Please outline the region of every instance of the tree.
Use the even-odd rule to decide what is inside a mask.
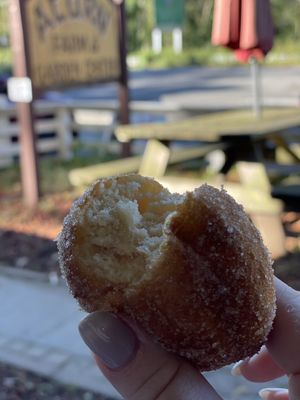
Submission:
[[[274,19],[275,30],[277,37],[284,39],[288,39],[300,40],[300,23],[299,25],[300,17],[300,0],[272,0],[272,11]]]
[[[185,9],[186,13],[184,29],[184,47],[196,47],[204,44],[210,41],[213,11],[213,0],[186,0]]]
[[[153,28],[153,5],[152,1],[146,0],[125,0],[127,20],[128,46],[128,50],[131,51],[137,50],[142,48],[149,47],[151,42],[151,32]]]

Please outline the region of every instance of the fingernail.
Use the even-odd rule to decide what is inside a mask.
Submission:
[[[94,312],[81,321],[79,327],[79,331],[83,340],[93,353],[97,355],[106,366],[111,369],[118,369],[124,367],[133,359],[138,347],[138,341],[136,336],[132,329],[123,321],[111,313],[98,312]]]
[[[235,364],[234,365],[231,370],[231,374],[234,376],[241,376],[242,374],[241,367],[249,362],[250,358],[251,357],[247,357],[246,359],[240,361]]]
[[[241,370],[241,365],[243,365],[244,361],[242,361],[244,360],[240,361],[234,364],[234,365],[231,370],[231,374],[234,376],[240,376],[242,375]]]
[[[265,388],[261,390],[260,390],[258,394],[264,400],[268,400],[270,395],[275,393],[279,394],[280,393],[287,393],[288,391],[287,389],[279,388]]]

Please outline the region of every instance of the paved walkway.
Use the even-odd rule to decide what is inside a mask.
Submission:
[[[245,66],[223,67],[210,67],[192,66],[194,67],[175,68],[156,70],[131,71],[129,78],[130,98],[134,101],[167,101],[178,105],[179,107],[198,110],[218,110],[245,107],[251,107],[253,102],[252,87],[252,82],[250,74],[250,68]],[[262,76],[262,102],[267,106],[298,106],[300,91],[300,66],[284,67],[263,66],[261,70]],[[118,99],[118,92],[116,83],[109,83],[69,89],[56,94],[56,99],[94,99],[109,100]]]
[[[114,399],[119,398],[118,394],[99,372],[88,350],[81,340],[77,328],[79,321],[84,317],[84,313],[79,310],[76,303],[69,294],[64,286],[52,286],[46,283],[12,278],[0,275],[0,360],[56,379],[63,382],[77,385],[106,395]],[[213,383],[218,392],[227,400],[253,400],[258,398],[257,391],[266,385],[251,384],[242,378],[235,378],[230,375],[230,368],[228,367],[213,373],[205,374],[209,381]],[[267,385],[276,387],[285,383],[285,380],[278,380]]]

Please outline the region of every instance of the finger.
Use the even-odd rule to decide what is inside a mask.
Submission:
[[[285,375],[285,373],[277,364],[270,355],[268,351],[265,346],[264,346],[260,352],[249,359],[240,362],[235,365],[232,370],[232,375],[243,375],[247,379],[254,382],[264,382],[272,380]]]
[[[277,302],[277,312],[273,327],[267,343],[267,347],[271,356],[281,368],[289,374],[294,373],[296,374],[300,372],[300,342],[299,338],[300,332],[300,293],[291,288],[278,279],[275,279]]]
[[[215,391],[199,373],[196,369],[184,361],[165,351],[159,346],[153,343],[133,325],[129,325],[114,315],[109,313],[96,312],[91,314],[82,321],[79,328],[82,337],[85,342],[96,355],[97,364],[103,373],[122,395],[127,400],[147,400],[154,399],[165,400],[169,399],[176,400],[222,400]]]
[[[299,400],[300,398],[300,374],[291,374],[289,377],[289,399],[292,400]]]
[[[263,400],[290,400],[289,393],[287,389],[277,388],[267,388],[260,390],[259,395]]]

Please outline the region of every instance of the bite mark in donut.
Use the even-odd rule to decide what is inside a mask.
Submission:
[[[99,310],[113,312],[135,321],[164,348],[187,359],[198,367],[201,371],[215,369],[253,354],[258,351],[270,332],[275,312],[275,296],[270,256],[262,241],[260,234],[243,210],[225,191],[205,185],[185,195],[173,194],[152,179],[130,174],[99,180],[75,203],[66,219],[58,241],[61,268],[72,293],[84,310],[90,312]]]

